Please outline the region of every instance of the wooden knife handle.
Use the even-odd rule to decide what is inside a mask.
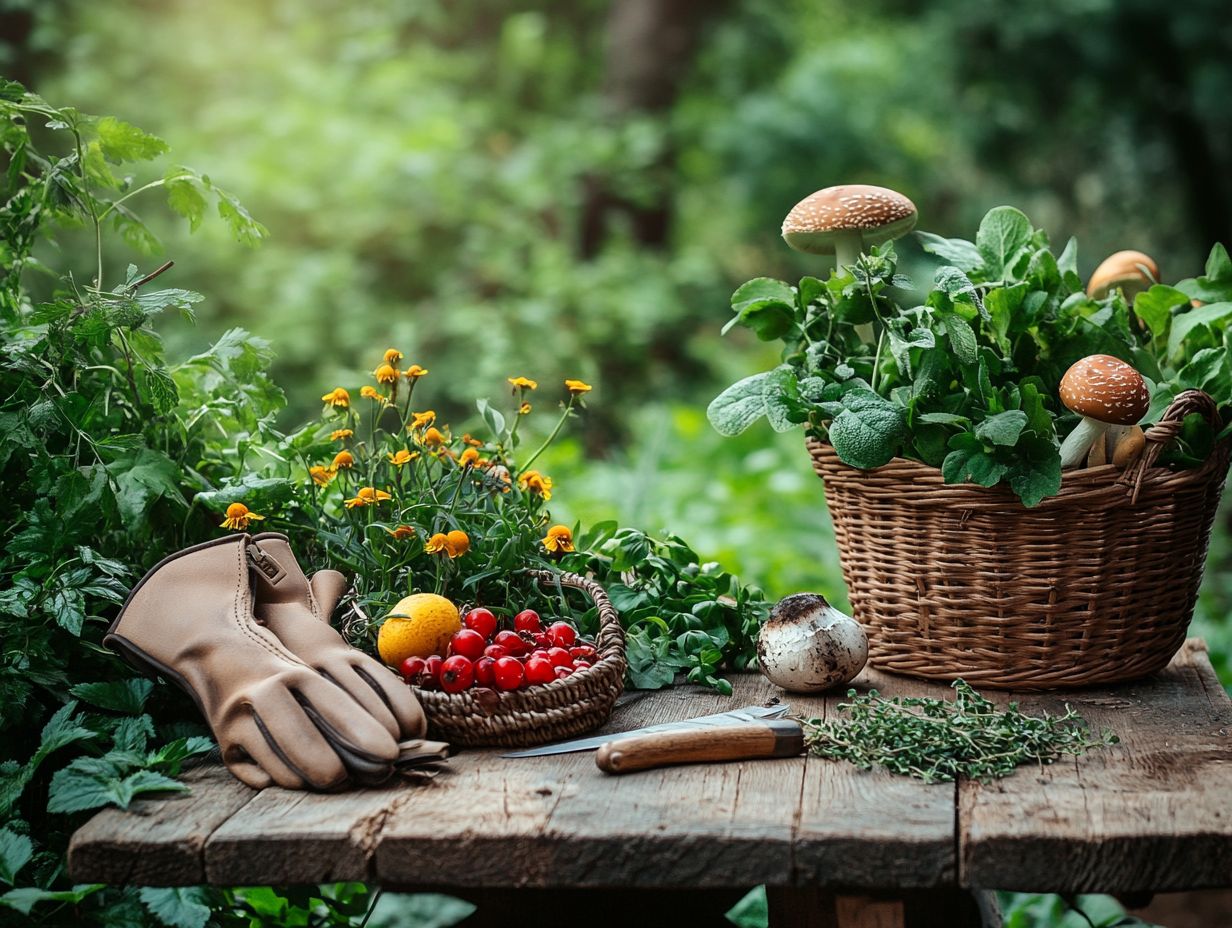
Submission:
[[[799,723],[787,719],[730,726],[661,732],[637,736],[603,744],[596,753],[596,765],[608,774],[620,774],[670,765],[745,759],[796,756],[804,752],[803,730]]]

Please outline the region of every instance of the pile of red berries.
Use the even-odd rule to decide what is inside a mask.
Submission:
[[[496,616],[488,609],[480,607],[470,610],[463,618],[463,628],[452,636],[446,656],[408,657],[398,668],[406,682],[424,689],[458,693],[476,686],[508,691],[549,683],[590,667],[598,658],[593,641],[579,637],[576,626],[564,621],[551,622],[545,629],[538,613],[527,608],[513,617],[512,629],[500,629]]]

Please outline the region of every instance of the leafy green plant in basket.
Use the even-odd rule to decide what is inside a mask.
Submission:
[[[1232,401],[1232,370],[1227,359],[1226,326],[1232,306],[1190,307],[1187,291],[1223,297],[1232,278],[1222,246],[1215,246],[1205,277],[1138,293],[1132,309],[1118,288],[1096,298],[1083,291],[1073,240],[1055,256],[1044,233],[1013,207],[998,207],[986,215],[973,242],[917,233],[925,249],[943,260],[922,302],[910,298],[910,282],[896,273],[896,257],[891,241],[874,247],[835,268],[827,278],[805,277],[796,286],[762,277],[742,285],[732,297],[733,318],[726,326],[748,326],[761,340],[785,342],[780,366],[735,383],[713,401],[707,413],[719,432],[735,435],[763,416],[780,432],[803,424],[809,435],[830,444],[841,461],[868,470],[899,456],[939,468],[946,483],[1006,484],[1028,507],[1059,491],[1061,478],[1060,442],[1079,422],[1056,398],[1061,377],[1074,362],[1092,354],[1106,354],[1125,360],[1143,374],[1153,391],[1152,419],[1184,388],[1205,389],[1222,407]],[[1194,418],[1166,463],[1193,464],[1214,439],[1210,426]],[[871,341],[859,328],[870,320],[876,333]]]

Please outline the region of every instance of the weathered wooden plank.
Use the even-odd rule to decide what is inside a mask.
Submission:
[[[1202,642],[1190,640],[1166,670],[1144,682],[1072,695],[1067,699],[1095,728],[1112,727],[1122,743],[1037,770],[1025,770],[990,785],[963,783],[959,791],[961,882],[971,887],[1082,892],[1111,892],[1232,886],[1232,704],[1215,677]],[[1024,709],[1063,710],[1064,696],[1020,697]]]
[[[893,887],[907,889],[952,886],[956,881],[955,839],[955,788],[953,784],[928,784],[881,770],[861,771],[849,764],[808,757],[795,836],[796,881],[804,885],[843,888],[880,889]],[[947,696],[949,687],[866,670],[851,684],[860,691],[875,688],[884,695]],[[823,718],[841,717],[836,706],[847,697],[834,695],[826,697]]]
[[[455,758],[453,773],[434,782],[432,793],[409,799],[386,823],[378,843],[377,874],[386,883],[446,886],[461,871],[483,886],[611,886],[680,887],[753,885],[766,879],[789,880],[791,824],[803,763],[800,759],[667,769],[620,777],[605,776],[594,765],[593,751],[575,754],[501,761],[471,753]],[[731,699],[694,688],[667,691],[630,703],[615,713],[609,729],[622,730],[710,713],[770,698],[771,688],[756,676],[738,680],[738,693]],[[767,813],[768,798],[774,796],[773,818]]]
[[[99,813],[73,835],[68,852],[69,872],[75,881],[159,886],[196,885],[207,881],[202,852],[208,837],[235,813],[243,808],[259,794],[238,781],[219,765],[212,764],[187,771],[182,779],[192,789],[189,794],[166,799],[138,799],[126,813],[114,808]]]
[[[246,805],[242,815],[232,816],[212,833],[204,845],[204,865],[208,882],[219,885],[348,881],[363,881],[372,879],[371,861],[377,838],[385,820],[398,806],[414,798],[420,788],[397,781],[378,787],[328,794],[267,788]]]

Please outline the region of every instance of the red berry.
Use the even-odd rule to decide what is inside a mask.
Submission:
[[[573,669],[565,666],[558,666],[553,669],[557,679],[563,679],[569,676],[573,673]]]
[[[572,660],[569,650],[558,647],[553,647],[547,651],[546,656],[554,667],[568,666]]]
[[[485,640],[490,638],[495,634],[497,627],[497,619],[491,611],[485,608],[478,607],[468,611],[462,620],[465,628],[478,632]]]
[[[572,658],[577,659],[590,661],[594,659],[597,653],[595,647],[588,645],[580,644],[571,648],[569,652]]]
[[[418,677],[424,673],[426,666],[426,662],[422,657],[412,656],[403,660],[399,666],[399,670],[405,681],[409,684],[416,683]]]
[[[549,659],[541,657],[530,657],[525,663],[526,682],[531,685],[551,683],[556,677],[554,668]]]
[[[425,668],[419,679],[419,685],[425,689],[438,689],[440,681],[440,673],[443,662],[441,655],[431,655],[425,662]]]
[[[448,658],[442,663],[440,673],[440,684],[443,691],[450,693],[459,693],[471,687],[474,682],[474,665],[470,658],[462,655],[455,655]]]
[[[506,691],[518,689],[524,682],[524,670],[521,662],[511,657],[503,657],[495,660],[493,668],[495,688]]]
[[[555,622],[548,627],[547,633],[552,643],[557,646],[565,648],[573,646],[577,639],[577,633],[575,628],[566,622]]]
[[[493,686],[495,681],[494,666],[496,662],[492,657],[484,656],[475,661],[474,667],[474,676],[476,684],[482,686],[489,687]]]
[[[485,638],[479,631],[469,628],[465,628],[455,633],[451,638],[449,644],[449,654],[454,655],[460,655],[473,660],[481,656],[485,649]]]
[[[485,647],[483,651],[484,656],[497,660],[510,656],[508,649],[501,645],[493,644]]]
[[[536,647],[544,648],[548,648],[552,646],[551,640],[547,633],[542,631],[537,631],[532,633],[533,640]]]
[[[573,666],[574,670],[581,670],[590,668],[592,665],[589,661],[579,660],[574,662]]]
[[[494,644],[504,647],[510,655],[516,656],[530,652],[530,646],[515,632],[507,630],[503,630],[496,633],[493,640]]]
[[[520,632],[539,632],[541,629],[541,622],[539,614],[535,611],[530,609],[526,609],[514,616],[514,630]]]

